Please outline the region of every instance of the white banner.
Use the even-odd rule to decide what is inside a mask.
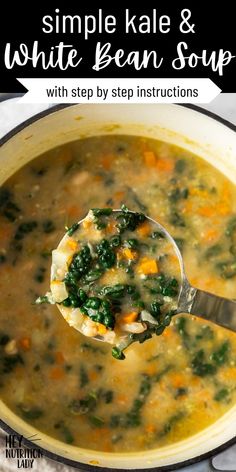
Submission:
[[[20,100],[20,102],[27,103],[208,103],[214,99],[221,91],[211,80],[206,78],[198,79],[136,79],[130,78],[94,79],[90,78],[80,79],[35,79],[21,78],[17,79],[28,91]]]

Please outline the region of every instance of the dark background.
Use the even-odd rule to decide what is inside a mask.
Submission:
[[[236,56],[236,42],[235,9],[232,2],[211,2],[210,9],[207,1],[163,2],[148,2],[148,7],[133,7],[127,3],[123,6],[119,1],[119,7],[104,7],[101,1],[96,8],[90,6],[92,2],[82,3],[76,1],[70,2],[49,2],[45,5],[29,2],[28,6],[23,2],[10,2],[1,7],[0,22],[0,33],[6,39],[0,39],[0,92],[24,92],[24,87],[17,82],[16,77],[45,77],[93,77],[103,78],[115,77],[186,78],[209,77],[225,92],[236,92],[236,59],[232,60],[230,64],[224,68],[224,74],[221,78],[217,72],[212,72],[210,68],[199,64],[197,68],[186,68],[180,71],[172,69],[171,60],[177,56],[176,49],[178,41],[185,41],[189,47],[189,51],[200,55],[202,50],[206,49],[210,52],[222,48],[230,51]],[[84,58],[78,68],[73,68],[63,71],[56,69],[51,69],[44,71],[39,67],[34,69],[30,63],[23,67],[16,66],[11,70],[7,70],[4,65],[4,52],[6,43],[10,42],[17,47],[21,43],[26,43],[29,47],[35,40],[39,41],[41,50],[50,51],[51,46],[55,45],[62,41],[75,47]],[[59,8],[61,14],[81,15],[90,14],[96,15],[99,8],[103,8],[104,14],[114,14],[117,18],[117,33],[100,35],[95,33],[86,42],[81,34],[44,34],[41,29],[42,25],[41,20],[43,16],[48,14],[53,16],[55,8]],[[106,42],[111,42],[113,55],[117,49],[122,48],[127,52],[134,50],[153,49],[168,58],[160,69],[150,68],[137,71],[131,66],[119,68],[113,64],[98,72],[92,70],[96,45],[97,41]],[[158,15],[171,15],[171,31],[167,34],[122,34],[124,27],[122,29],[125,8],[130,8],[131,13],[138,15],[150,13],[156,7]],[[189,8],[192,12],[191,22],[195,23],[195,34],[181,34],[178,29],[181,19],[180,14],[181,8]]]

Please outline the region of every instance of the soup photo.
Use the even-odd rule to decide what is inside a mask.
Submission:
[[[6,432],[24,436],[27,447],[36,446],[28,439],[36,435],[43,454],[57,461],[85,470],[171,470],[209,457],[230,445],[236,437],[236,302],[236,213],[236,135],[234,126],[200,108],[176,105],[88,105],[55,106],[29,119],[2,138],[0,150],[0,398],[1,426]],[[191,293],[211,293],[198,311],[187,309]],[[232,308],[232,317],[222,305],[223,301]],[[186,295],[186,311],[179,301]],[[208,306],[209,299],[216,299],[220,302]]]

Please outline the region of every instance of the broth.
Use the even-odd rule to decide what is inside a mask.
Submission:
[[[235,298],[236,256],[236,188],[226,177],[198,157],[182,149],[151,139],[126,136],[103,136],[80,140],[52,150],[30,162],[10,178],[0,190],[0,276],[1,294],[0,325],[0,394],[3,401],[17,414],[40,430],[60,440],[80,447],[110,452],[136,451],[164,446],[194,434],[214,422],[236,402],[236,334],[189,315],[177,315],[162,335],[140,344],[131,345],[126,352],[126,359],[122,362],[111,357],[110,346],[85,338],[65,322],[56,307],[49,305],[34,305],[35,299],[49,288],[51,251],[64,235],[64,229],[85,216],[89,208],[110,206],[118,209],[123,203],[134,211],[143,212],[164,225],[175,239],[183,254],[187,275],[193,285],[229,298]]]

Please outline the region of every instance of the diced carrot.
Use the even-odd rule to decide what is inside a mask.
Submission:
[[[144,159],[145,163],[147,166],[148,167],[155,167],[156,163],[156,157],[154,152],[150,151],[145,151],[144,154]]]
[[[178,388],[184,386],[186,383],[186,376],[184,374],[180,373],[178,373],[174,372],[169,375],[171,382],[174,388]]]
[[[225,202],[223,202],[219,203],[216,207],[216,213],[217,213],[224,216],[228,215],[230,212],[230,208],[229,204]]]
[[[194,196],[198,196],[202,198],[203,199],[209,199],[209,194],[207,190],[196,187],[193,187],[189,189],[190,195]]]
[[[61,368],[63,367],[57,366],[59,367],[54,367],[50,370],[49,377],[53,380],[58,380],[62,379],[65,375],[65,371]]]
[[[206,402],[211,400],[212,398],[212,396],[208,389],[202,389],[199,393],[198,391],[197,397],[200,402]]]
[[[56,352],[55,355],[55,359],[57,364],[62,364],[66,361],[65,360],[64,356],[62,352]]]
[[[223,369],[221,373],[221,377],[225,380],[232,380],[236,381],[236,367],[228,367]]]
[[[163,336],[166,338],[172,337],[171,336],[173,333],[171,328],[170,327],[166,327],[162,335]]]
[[[150,274],[156,274],[158,271],[158,267],[157,263],[155,259],[150,259],[146,257],[143,257],[141,260],[139,265],[138,266],[137,270],[139,274],[149,275]]]
[[[114,198],[118,200],[119,200],[123,198],[125,194],[125,192],[123,191],[117,191],[116,193],[115,191]]]
[[[206,242],[210,242],[218,238],[219,234],[219,232],[215,229],[210,229],[208,230],[202,234],[202,240]]]
[[[191,385],[197,387],[201,384],[201,379],[197,376],[193,376],[191,379]]]
[[[97,380],[99,376],[98,372],[94,371],[90,371],[92,372],[89,372],[89,378],[91,381],[95,381]]]
[[[205,206],[203,207],[199,207],[196,211],[197,214],[201,216],[207,217],[211,217],[215,215],[216,212],[214,207]]]
[[[114,231],[115,231],[116,227],[116,221],[112,221],[114,220],[110,221],[109,221],[106,228],[106,232],[111,233]]]
[[[137,318],[138,314],[137,312],[132,312],[125,314],[120,317],[120,321],[123,323],[130,323],[134,322]]]
[[[122,251],[122,256],[123,254],[125,258],[129,260],[135,260],[137,257],[137,252],[132,250],[128,248],[122,248],[121,253]]]
[[[74,239],[70,238],[69,237],[66,243],[69,248],[75,251],[76,250],[78,249],[78,244]]]
[[[173,171],[174,167],[174,162],[172,161],[171,160],[158,158],[156,163],[156,167],[158,171],[169,172]]]
[[[228,184],[224,183],[223,185],[222,192],[222,200],[226,201],[224,202],[229,202],[231,199],[231,193],[229,189]]]
[[[89,220],[84,220],[82,224],[85,229],[86,229],[90,228],[93,222]]]
[[[145,430],[147,433],[151,433],[155,432],[156,429],[154,425],[152,424],[148,424],[147,426],[146,424]]]
[[[31,347],[31,341],[29,337],[24,337],[20,339],[19,343],[21,348],[26,351],[30,349]]]
[[[192,213],[193,209],[193,202],[191,200],[187,200],[187,202],[186,200],[182,208],[182,213],[184,214],[188,214]]]
[[[128,400],[128,399],[127,395],[123,394],[119,394],[116,399],[116,402],[119,404],[126,404]]]
[[[145,374],[152,375],[153,375],[157,372],[157,368],[155,364],[150,364],[149,366],[145,368]]]
[[[139,236],[143,237],[148,236],[151,231],[151,229],[150,225],[146,220],[144,223],[139,226],[138,226],[137,230],[136,230]]]
[[[98,331],[100,335],[106,334],[107,330],[106,328],[103,324],[99,323],[97,323]]]
[[[93,176],[93,180],[96,182],[101,182],[103,178],[102,175],[98,174],[97,174]]]
[[[105,170],[110,170],[112,162],[112,156],[110,155],[106,155],[102,158],[101,162],[102,166]]]

